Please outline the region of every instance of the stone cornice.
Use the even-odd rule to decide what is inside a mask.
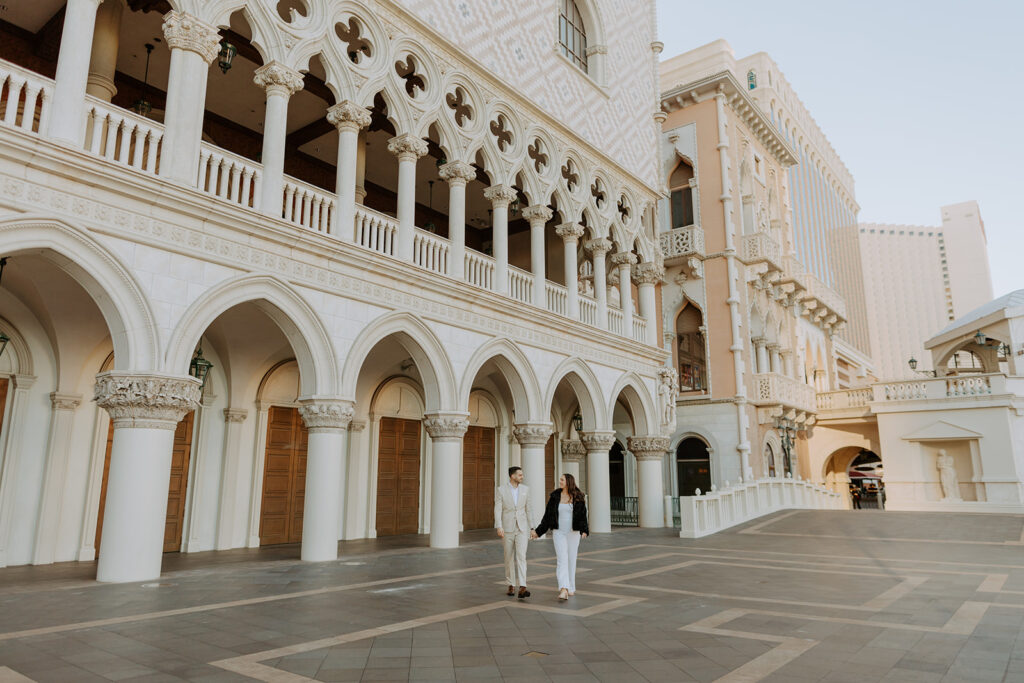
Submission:
[[[182,377],[147,373],[105,372],[96,376],[95,389],[95,400],[99,406],[105,409],[113,420],[115,428],[165,429],[173,430],[186,413],[195,409],[199,402],[202,383],[191,377]]]

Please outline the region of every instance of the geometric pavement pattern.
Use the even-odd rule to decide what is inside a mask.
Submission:
[[[0,683],[32,681],[365,681],[402,680],[832,682],[1024,681],[1024,516],[860,511],[789,511],[702,539],[681,540],[670,530],[621,529],[582,541],[575,597],[565,604],[555,600],[554,557],[550,542],[531,542],[528,558],[532,597],[523,601],[505,597],[500,543],[490,530],[465,533],[460,549],[431,550],[422,536],[343,542],[339,561],[308,565],[297,561],[298,546],[168,556],[159,582],[107,585],[92,582],[93,563],[0,569]]]

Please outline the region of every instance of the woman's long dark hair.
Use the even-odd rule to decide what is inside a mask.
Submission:
[[[566,481],[566,489],[570,497],[573,502],[580,502],[584,500],[584,494],[576,485],[575,477],[571,474],[565,473],[563,475]]]

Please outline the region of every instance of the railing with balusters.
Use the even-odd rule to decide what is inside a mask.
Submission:
[[[335,209],[335,195],[326,191],[290,177],[285,177],[283,187],[283,196],[282,219],[321,233],[328,233],[333,219],[333,213]]]
[[[580,294],[579,297],[580,321],[593,326],[597,326],[597,304],[595,300],[586,295]]]
[[[53,80],[20,68],[8,62],[0,62],[0,125],[16,128],[32,133],[43,133],[47,128],[54,84]]]
[[[468,248],[465,253],[464,262],[464,268],[465,278],[468,283],[484,289],[493,290],[493,283],[495,263],[491,258]]]
[[[608,328],[612,333],[621,334],[623,333],[623,312],[619,308],[608,307]]]
[[[84,148],[92,154],[146,173],[157,174],[163,129],[159,123],[86,95],[86,136]]]
[[[635,341],[646,342],[647,336],[647,323],[646,319],[638,317],[634,317],[633,322],[633,337]]]
[[[525,303],[532,303],[533,293],[533,286],[534,276],[530,273],[510,265],[508,270],[509,282],[509,295],[516,300]]]
[[[357,205],[355,212],[355,241],[359,246],[381,254],[392,256],[394,252],[398,229],[397,220],[361,205]]]
[[[199,190],[224,200],[247,208],[258,209],[259,188],[262,175],[262,165],[204,142],[200,149],[200,156],[197,186]]]
[[[441,274],[448,274],[448,267],[449,245],[448,240],[416,227],[414,236],[413,257],[415,265],[430,271]]]
[[[547,309],[552,312],[564,316],[568,316],[568,295],[565,287],[551,282],[545,282],[545,288]]]

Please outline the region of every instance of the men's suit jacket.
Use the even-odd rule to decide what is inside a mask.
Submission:
[[[496,489],[494,516],[497,528],[501,528],[508,533],[519,531],[528,533],[534,526],[529,518],[530,514],[528,502],[529,498],[529,488],[524,484],[520,483],[518,487],[518,502],[514,500],[511,485],[506,483]]]

